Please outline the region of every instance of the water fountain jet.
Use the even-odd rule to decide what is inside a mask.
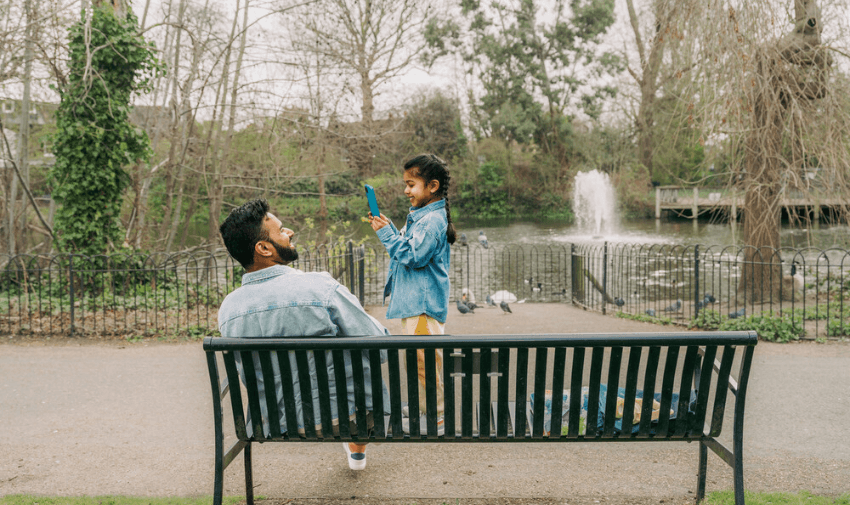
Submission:
[[[588,172],[578,172],[575,178],[573,193],[573,208],[579,229],[591,233],[594,239],[601,239],[606,235],[614,234],[617,230],[616,213],[617,204],[615,191],[608,175],[595,169]]]

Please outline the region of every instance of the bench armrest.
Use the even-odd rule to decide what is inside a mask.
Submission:
[[[728,387],[732,392],[733,394],[737,395],[738,389],[738,384],[735,378],[730,374],[728,378]],[[719,373],[721,364],[719,360],[715,358],[714,360],[713,367],[714,371]],[[705,355],[705,347],[699,347],[699,354],[704,357]]]

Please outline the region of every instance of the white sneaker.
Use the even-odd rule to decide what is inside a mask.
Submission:
[[[347,442],[342,442],[347,455],[347,458],[350,469],[357,471],[364,470],[366,466],[366,461],[365,446],[363,449],[359,449],[355,444]],[[356,446],[353,448],[350,446]]]

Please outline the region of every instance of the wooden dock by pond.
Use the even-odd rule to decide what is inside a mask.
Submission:
[[[688,217],[692,219],[702,214],[710,212],[727,216],[727,220],[736,221],[744,210],[745,194],[741,191],[695,187],[689,188],[678,186],[657,186],[655,197],[655,218],[660,219],[663,211],[673,212],[678,216]],[[850,208],[850,195],[842,196],[820,192],[809,192],[805,194],[799,190],[788,190],[781,203],[782,210],[799,215],[808,214],[816,221],[825,212],[832,212],[837,210]]]

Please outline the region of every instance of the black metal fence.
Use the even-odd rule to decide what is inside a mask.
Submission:
[[[782,319],[797,335],[812,338],[850,336],[850,250],[782,249],[765,254],[745,247],[646,245],[605,243],[556,246],[513,246],[482,248],[479,244],[451,248],[451,303],[464,293],[481,306],[487,296],[503,290],[520,302],[571,302],[589,309],[635,318],[714,329],[727,321],[763,316]],[[206,335],[216,329],[217,309],[223,298],[240,284],[243,269],[222,250],[176,254],[119,254],[106,256],[56,255],[0,256],[0,334],[97,335],[122,335],[130,338],[143,335]],[[382,246],[347,243],[303,249],[294,267],[306,271],[326,271],[352,291],[364,305],[382,305],[389,258]],[[775,275],[761,275],[757,267],[772,268]]]

